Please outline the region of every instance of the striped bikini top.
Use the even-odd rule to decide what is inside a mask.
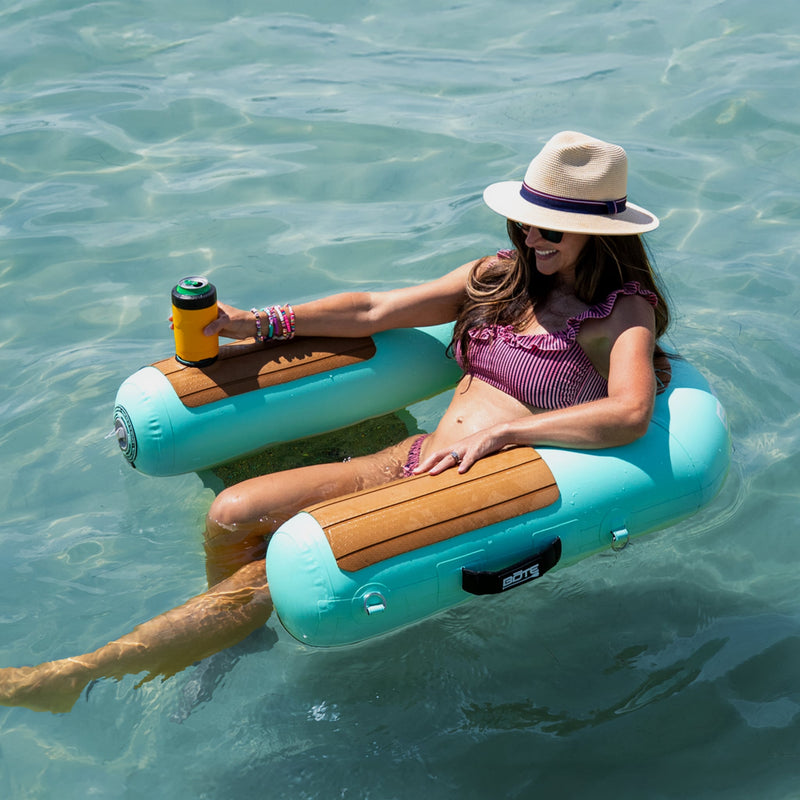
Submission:
[[[606,397],[608,393],[607,380],[601,376],[577,341],[577,336],[583,322],[588,319],[603,319],[610,315],[619,296],[640,295],[654,306],[658,303],[655,294],[642,288],[638,282],[630,282],[613,292],[603,301],[570,318],[563,329],[556,332],[525,335],[515,333],[512,325],[503,326],[497,325],[471,329],[468,334],[469,374],[503,391],[522,402],[541,409],[559,409]],[[464,364],[458,344],[455,349],[455,356],[463,370]]]

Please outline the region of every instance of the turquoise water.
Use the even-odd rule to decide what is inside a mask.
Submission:
[[[0,709],[0,796],[12,798],[222,798],[609,797],[798,798],[800,718],[799,433],[800,367],[800,109],[800,7],[777,0],[477,2],[438,6],[421,0],[99,2],[17,0],[0,10],[0,510],[0,666],[27,664],[87,651],[204,589],[201,526],[213,493],[196,475],[155,479],[131,471],[107,436],[116,388],[134,369],[171,353],[168,289],[184,274],[203,273],[237,306],[296,301],[337,290],[399,286],[425,279],[504,244],[502,223],[480,203],[485,184],[519,176],[543,142],[559,129],[578,129],[625,145],[631,161],[630,197],[663,217],[650,242],[676,311],[672,343],[707,375],[727,410],[735,443],[732,474],[715,503],[688,522],[579,564],[508,598],[473,603],[379,641],[331,652],[304,649],[273,622],[245,643],[163,682],[101,681],[66,716]],[[442,399],[411,410],[423,426],[444,406]]]

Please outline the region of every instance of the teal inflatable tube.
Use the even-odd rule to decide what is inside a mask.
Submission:
[[[287,522],[271,537],[265,565],[276,611],[285,628],[300,641],[313,646],[345,645],[397,629],[467,600],[476,593],[475,576],[487,577],[495,592],[527,583],[557,563],[561,567],[607,547],[622,548],[631,537],[672,525],[696,512],[714,497],[722,485],[729,466],[730,442],[724,410],[701,375],[685,360],[673,360],[670,387],[657,397],[653,418],[645,437],[623,447],[588,451],[547,448],[537,449],[557,485],[557,499],[531,512],[464,532],[457,536],[403,552],[358,569],[342,569],[325,531],[312,512],[301,512]],[[399,525],[407,514],[392,515],[390,508],[377,509],[373,516],[384,540],[393,539],[392,525]],[[481,496],[480,481],[470,488],[470,496]],[[420,499],[407,506],[414,511],[427,501]],[[342,502],[343,507],[360,500],[356,494]],[[435,478],[423,475],[418,485]],[[503,474],[493,480],[502,484]]]
[[[122,382],[115,400],[114,423],[119,447],[130,464],[142,472],[156,477],[203,470],[276,444],[335,430],[406,406],[436,394],[454,385],[461,376],[460,368],[444,353],[451,337],[452,325],[392,330],[373,335],[374,354],[356,363],[322,371],[282,384],[240,393],[194,407],[187,406],[164,373],[152,365],[141,369]],[[220,362],[205,370],[179,367],[213,379],[221,368]],[[285,345],[263,350],[265,357],[281,358]]]
[[[652,421],[644,437],[624,447],[585,451],[554,448],[517,448],[480,461],[461,477],[452,469],[439,476],[419,476],[331,502],[335,508],[308,508],[285,523],[270,540],[265,567],[276,611],[287,630],[300,641],[315,646],[345,645],[397,629],[483,593],[509,590],[606,547],[623,548],[630,538],[677,523],[710,502],[722,486],[730,461],[730,441],[724,410],[701,375],[685,360],[673,360],[670,385],[656,400]],[[116,398],[115,425],[120,448],[133,467],[152,475],[169,475],[205,469],[278,443],[326,432],[398,409],[450,388],[460,377],[460,369],[444,354],[452,332],[451,325],[377,333],[357,357],[342,361],[322,357],[315,368],[262,388],[255,379],[274,362],[294,367],[313,349],[336,348],[329,340],[255,349],[255,368],[249,356],[220,362],[206,369],[144,367],[122,383]],[[211,399],[189,400],[174,388],[185,378],[200,383]]]

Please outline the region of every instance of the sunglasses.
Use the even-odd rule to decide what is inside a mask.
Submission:
[[[563,236],[563,232],[549,230],[537,227],[540,234],[546,241],[553,243],[561,243]],[[514,224],[526,237],[530,231],[532,226],[514,221]]]

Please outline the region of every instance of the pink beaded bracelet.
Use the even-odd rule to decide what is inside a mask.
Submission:
[[[287,304],[282,309],[284,321],[284,338],[288,340],[292,339],[295,334],[295,317],[293,309],[291,305]]]
[[[273,306],[265,307],[262,311],[266,316],[269,322],[268,332],[264,338],[265,340],[288,341],[295,337],[295,316],[294,311],[291,305],[288,304],[283,306]]]

